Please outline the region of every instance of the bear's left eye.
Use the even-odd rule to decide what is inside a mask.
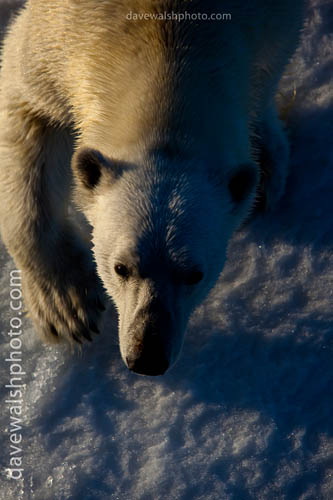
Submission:
[[[184,284],[190,286],[198,284],[203,278],[203,272],[199,270],[195,270],[188,272],[183,275],[182,280]]]
[[[128,279],[130,272],[128,268],[128,267],[123,264],[117,263],[119,264],[115,264],[114,269],[117,275],[125,279]]]

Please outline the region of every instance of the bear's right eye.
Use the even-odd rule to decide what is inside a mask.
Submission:
[[[114,266],[114,269],[117,275],[125,279],[128,279],[130,272],[128,268],[123,264],[119,264],[119,263]]]

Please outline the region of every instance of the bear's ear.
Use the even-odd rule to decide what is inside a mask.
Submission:
[[[258,180],[258,173],[255,165],[251,163],[247,163],[239,166],[232,174],[229,179],[228,184],[228,188],[233,202],[236,204],[240,203],[246,200],[256,187]]]
[[[88,148],[81,148],[74,154],[72,162],[72,167],[75,175],[78,180],[86,189],[91,190],[95,188],[100,183],[103,171],[111,171],[112,169],[110,163],[99,151]]]

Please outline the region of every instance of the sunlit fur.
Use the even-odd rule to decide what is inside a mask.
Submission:
[[[284,67],[296,46],[302,22],[304,2],[300,0],[276,2],[144,0],[28,0],[8,31],[3,47],[0,80],[0,231],[6,246],[22,270],[26,303],[33,321],[44,338],[55,341],[65,338],[71,342],[89,338],[100,317],[97,307],[102,298],[102,290],[89,251],[74,232],[66,216],[72,183],[71,158],[76,150],[73,166],[77,202],[93,226],[94,249],[98,272],[119,310],[121,350],[124,358],[135,349],[142,349],[143,339],[133,341],[133,317],[145,307],[149,317],[149,301],[158,303],[154,310],[154,325],[163,296],[163,312],[174,327],[165,344],[171,364],[178,355],[188,317],[216,281],[223,267],[227,244],[232,232],[244,221],[252,207],[259,178],[258,152],[263,148],[269,164],[269,175],[265,181],[267,207],[273,208],[283,192],[287,172],[288,146],[275,109],[274,94]],[[231,13],[231,21],[131,21],[126,17],[129,12],[170,12]],[[132,261],[152,263],[158,254],[160,259],[147,275],[147,266],[140,268],[136,277],[120,286],[112,266],[120,250],[131,254]],[[204,280],[190,290],[173,278],[169,262],[179,267],[185,255],[188,265],[197,265],[203,268]],[[235,204],[228,189],[230,179],[243,165],[254,170],[256,182],[247,189],[245,198]],[[74,161],[85,148],[95,149],[103,160],[98,173],[92,177],[99,184],[90,188],[81,163]]]

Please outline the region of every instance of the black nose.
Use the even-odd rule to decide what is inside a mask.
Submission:
[[[143,351],[137,356],[133,355],[126,357],[126,362],[129,369],[134,372],[139,374],[152,376],[163,375],[167,370],[169,366],[169,362],[166,356],[162,351],[152,347],[145,347]]]

